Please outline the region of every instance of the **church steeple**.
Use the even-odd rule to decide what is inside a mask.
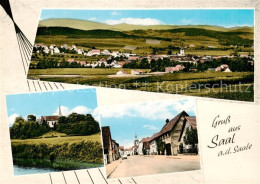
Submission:
[[[59,114],[58,114],[60,118],[62,115],[62,114],[60,106],[59,107]]]

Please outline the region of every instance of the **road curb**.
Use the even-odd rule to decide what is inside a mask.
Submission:
[[[119,164],[118,164],[110,171],[111,172],[107,174],[107,178],[113,173],[118,166],[122,161],[121,159],[119,163]]]

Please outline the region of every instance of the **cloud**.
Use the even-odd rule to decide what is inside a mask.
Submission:
[[[16,118],[19,117],[20,117],[20,115],[15,113],[11,115],[8,117],[8,122],[9,126],[12,126],[13,125]]]
[[[123,105],[107,106],[103,106],[98,108],[100,109],[95,109],[95,112],[99,111],[101,117],[104,118],[124,118],[125,116],[132,117],[141,117],[149,120],[153,120],[170,119],[177,115],[176,113],[179,113],[184,110],[185,111],[189,114],[195,114],[195,103],[193,99],[189,99],[189,100],[170,101],[156,102],[145,103],[131,104]]]
[[[97,19],[95,17],[92,17],[87,20],[94,21]]]
[[[71,114],[71,113],[86,114],[91,113],[92,111],[92,110],[84,106],[77,106],[70,110],[68,107],[64,106],[60,106],[61,110],[63,116],[67,116]],[[59,108],[57,108],[53,115],[58,115],[59,113]]]
[[[121,143],[120,141],[120,145],[124,146],[124,148],[130,148],[134,145],[133,140],[129,139],[127,139],[123,140]]]
[[[111,13],[111,15],[116,16],[122,14],[120,12],[114,11]]]
[[[122,23],[134,25],[160,25],[164,23],[157,19],[147,18],[142,19],[140,18],[132,18],[128,17],[130,18],[122,18],[118,20],[114,20],[110,19],[111,20],[106,20],[105,24],[106,23],[112,25],[120,24]]]
[[[149,124],[145,124],[144,126],[143,124],[143,128],[145,128],[151,130],[157,130],[159,128],[154,126],[154,125]]]
[[[194,19],[187,19],[183,18],[185,19],[180,20],[180,23],[185,24],[196,24]]]

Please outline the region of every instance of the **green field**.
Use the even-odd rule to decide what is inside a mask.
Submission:
[[[149,74],[144,76],[143,75],[131,77],[132,76],[122,77],[109,77],[109,75],[114,75],[119,69],[104,69],[77,68],[73,69],[31,69],[29,72],[29,78],[40,79],[40,80],[49,81],[69,83],[98,86],[116,88],[146,91],[188,95],[216,98],[220,98],[244,101],[253,101],[254,93],[253,88],[254,79],[253,72],[211,72],[181,73],[177,73],[158,75],[153,75]],[[225,84],[229,87],[224,86],[222,89],[217,86],[212,86],[215,84],[221,84]],[[77,76],[67,77],[62,76],[68,74]],[[205,88],[205,84],[207,84],[211,87],[209,89]],[[190,86],[195,86],[195,88],[190,89]],[[244,92],[248,88],[250,92]],[[204,85],[199,88],[199,84]],[[129,72],[130,68],[125,70]],[[51,76],[55,74],[55,78]],[[242,89],[239,91],[239,86]],[[40,76],[42,75],[48,75],[46,76]]]
[[[96,134],[88,136],[66,136],[66,134],[62,133],[55,132],[53,131],[54,132],[49,132],[43,135],[36,139],[23,139],[25,140],[19,139],[11,139],[11,142],[13,145],[18,144],[31,144],[36,145],[40,144],[57,145],[66,143],[70,144],[77,143],[84,141],[89,141],[101,143],[101,136],[100,134]],[[52,137],[53,135],[53,139]],[[47,137],[49,138],[46,138]]]

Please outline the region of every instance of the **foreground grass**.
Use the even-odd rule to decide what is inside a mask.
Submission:
[[[40,136],[44,138],[35,139],[26,139],[22,140],[18,139],[12,139],[11,141],[12,145],[23,144],[29,144],[36,145],[40,144],[55,145],[61,145],[65,143],[71,144],[80,142],[85,141],[89,141],[101,143],[101,136],[100,134],[96,134],[88,136],[66,136],[65,138],[66,133],[65,135],[61,133],[53,132],[47,132],[49,133],[45,134],[42,136]],[[46,137],[51,135],[52,135],[56,136],[59,135],[59,137],[55,137],[45,138]],[[64,137],[62,137],[63,135]]]
[[[75,69],[46,69],[42,70],[36,69],[29,70],[29,77],[30,77],[46,81],[60,82],[76,84],[88,85],[124,89],[139,90],[143,91],[156,92],[187,95],[217,98],[234,100],[245,101],[253,101],[254,97],[253,85],[254,81],[254,72],[211,72],[207,71],[203,72],[187,73],[173,73],[160,75],[140,76],[116,77],[112,78],[107,76],[117,73],[116,72],[123,69],[100,69],[80,68]],[[218,84],[229,85],[231,89],[243,87],[242,91],[235,91],[234,90],[224,91],[218,88],[220,87],[213,84]],[[204,87],[197,87],[200,85],[206,85],[207,83],[210,87],[210,91]],[[243,88],[244,90],[250,85],[250,91],[243,94]],[[61,76],[69,74],[73,74],[78,76],[66,77]],[[195,88],[189,89],[191,85],[195,85]],[[131,69],[126,69],[129,73]],[[43,74],[47,74],[47,76],[42,76]]]

